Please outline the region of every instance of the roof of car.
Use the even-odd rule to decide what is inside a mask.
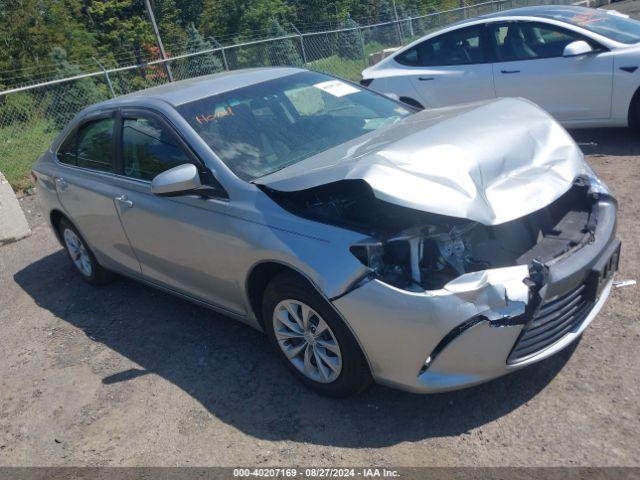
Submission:
[[[556,18],[560,15],[573,14],[577,14],[588,11],[594,11],[590,8],[570,5],[541,5],[539,6],[529,6],[494,12],[467,19],[455,23],[452,25],[462,25],[482,19],[512,17],[529,17],[552,18],[561,21],[566,21],[562,18]]]
[[[244,69],[229,71],[177,81],[138,91],[103,102],[99,106],[105,106],[112,104],[125,102],[129,103],[134,98],[152,98],[166,101],[174,106],[178,106],[198,99],[267,81],[297,73],[307,71],[299,68],[283,67],[269,67],[261,68]]]
[[[542,5],[538,6],[534,6],[524,7],[500,11],[480,16],[479,18],[484,18],[518,16],[548,17],[552,17],[560,13],[578,13],[582,11],[594,11],[591,8],[568,5]]]

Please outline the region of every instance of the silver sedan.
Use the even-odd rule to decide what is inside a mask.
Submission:
[[[362,391],[373,381],[416,392],[446,391],[480,383],[546,358],[572,343],[596,316],[609,294],[621,244],[615,238],[616,202],[585,162],[579,149],[563,128],[536,106],[523,100],[500,99],[420,112],[357,85],[318,73],[288,67],[222,73],[166,85],[94,105],[79,113],[33,168],[41,204],[59,239],[82,278],[95,286],[107,283],[115,273],[131,277],[233,317],[265,332],[280,356],[300,380],[320,393],[341,397]]]

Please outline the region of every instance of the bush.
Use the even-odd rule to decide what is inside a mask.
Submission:
[[[47,106],[47,115],[54,120],[56,126],[61,129],[83,108],[87,106],[107,98],[105,95],[95,83],[92,77],[61,83],[51,87],[49,91],[49,100]],[[59,47],[55,47],[52,52],[51,57],[55,65],[60,78],[65,78],[80,74],[81,72],[78,66],[70,63],[67,59],[67,55],[64,49]]]
[[[298,51],[298,50],[291,39],[281,39],[283,40],[272,41],[268,43],[267,49],[271,64],[274,65],[291,65],[295,66],[303,64]],[[288,34],[277,20],[272,20],[269,30],[269,37],[274,38],[287,36]]]
[[[36,108],[35,100],[31,94],[27,93],[14,93],[0,97],[0,126],[15,122],[26,122],[31,116]]]
[[[359,31],[357,30],[358,25],[348,14],[346,19],[341,28],[350,29],[339,33],[338,46],[338,54],[341,58],[354,60],[356,59],[363,58],[363,53],[361,40]]]

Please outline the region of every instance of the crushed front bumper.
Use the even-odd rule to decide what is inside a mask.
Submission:
[[[526,265],[488,270],[466,274],[447,284],[442,290],[412,292],[396,288],[374,279],[332,302],[353,331],[368,359],[374,377],[378,382],[409,391],[425,393],[453,390],[481,383],[542,360],[558,352],[577,339],[602,308],[611,290],[613,272],[617,269],[619,242],[614,239],[617,207],[612,197],[604,196],[597,202],[598,220],[593,241],[558,261],[544,265],[544,280],[532,286],[531,267]]]

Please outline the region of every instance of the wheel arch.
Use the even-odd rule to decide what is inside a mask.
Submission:
[[[262,302],[265,290],[271,280],[282,273],[289,272],[298,276],[326,300],[326,297],[314,282],[306,275],[298,269],[290,265],[280,261],[270,260],[265,260],[254,265],[251,269],[247,277],[245,289],[248,299],[250,307],[260,327],[264,329],[264,320],[262,317]]]
[[[60,244],[63,245],[63,241],[60,235],[59,228],[60,222],[63,218],[72,224],[74,223],[68,218],[68,216],[58,209],[53,209],[50,213],[49,218],[51,226],[52,226],[57,239]]]
[[[634,128],[640,128],[640,85],[636,90],[633,95],[629,105],[628,116],[628,123],[629,127]]]

